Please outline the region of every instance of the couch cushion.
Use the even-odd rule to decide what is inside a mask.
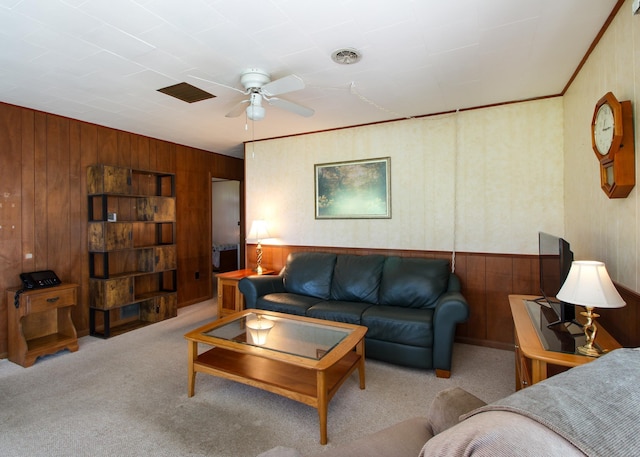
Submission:
[[[256,308],[260,309],[305,316],[308,308],[321,301],[320,299],[313,297],[288,293],[272,293],[258,298],[256,302]]]
[[[420,347],[433,347],[433,309],[414,309],[391,306],[374,305],[366,309],[362,314],[361,325],[368,327],[367,337],[380,340]]]
[[[429,408],[428,416],[434,436],[454,426],[460,422],[460,416],[486,405],[486,403],[472,394],[459,387],[452,387],[439,392],[433,400]]]
[[[405,258],[395,256],[385,259],[379,295],[379,304],[384,305],[417,308],[425,308],[433,305],[441,294],[445,292],[450,274],[447,260],[439,259]]]
[[[289,254],[283,275],[284,286],[287,292],[314,297],[326,300],[330,298],[331,283],[337,254],[313,252],[299,252]]]
[[[385,256],[379,255],[355,255],[346,254],[337,256],[331,288],[331,300],[358,301],[372,303],[378,303],[378,292]]]
[[[307,316],[316,318],[360,325],[362,313],[369,307],[373,305],[369,303],[358,302],[336,301],[324,301],[316,304],[307,309]]]

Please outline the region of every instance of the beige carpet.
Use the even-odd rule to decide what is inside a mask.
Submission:
[[[201,374],[197,377],[195,397],[187,398],[187,344],[183,337],[185,332],[215,318],[215,302],[209,301],[180,310],[178,317],[106,340],[89,337],[80,338],[80,350],[75,353],[64,352],[41,359],[34,366],[25,369],[4,359],[0,361],[0,453],[4,456],[202,456],[251,457],[278,445],[294,447],[306,454],[320,450],[317,412],[313,408],[251,387]],[[367,360],[367,389],[360,391],[356,373],[346,382],[330,403],[328,425],[329,446],[334,446],[387,426],[406,418],[424,413],[434,395],[445,387],[460,386],[489,402],[514,392],[514,356],[512,352],[458,344],[454,348],[453,376],[448,380],[436,378],[433,372],[403,368],[371,360]]]

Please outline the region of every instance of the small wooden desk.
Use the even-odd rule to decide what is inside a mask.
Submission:
[[[239,291],[238,284],[240,280],[248,276],[257,275],[256,271],[252,269],[244,269],[217,274],[218,312],[218,319],[234,313],[244,310],[245,306],[244,298],[243,294]],[[273,270],[264,269],[262,274],[267,275],[274,274]]]
[[[534,300],[539,297],[526,295],[509,295],[510,305],[515,328],[515,355],[516,391],[541,381],[555,373],[550,373],[549,365],[570,368],[596,360],[594,358],[578,354],[573,354],[546,350],[541,342],[533,322],[525,306],[525,300]],[[598,330],[595,342],[605,350],[613,350],[621,347],[619,343],[597,322]],[[576,319],[580,322],[584,322],[584,318],[580,316]],[[562,371],[556,369],[555,372]]]
[[[18,296],[18,308],[14,304],[14,298],[18,288],[7,288],[8,328],[8,359],[24,367],[32,366],[38,357],[55,353],[64,349],[74,352],[78,350],[77,333],[71,318],[71,310],[77,303],[78,285],[65,283],[54,287],[26,290]]]

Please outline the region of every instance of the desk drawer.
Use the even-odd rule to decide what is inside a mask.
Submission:
[[[39,293],[32,293],[24,296],[24,301],[26,308],[26,314],[46,311],[55,308],[72,305],[75,305],[76,299],[75,288],[64,290],[55,290],[47,291],[46,289]]]

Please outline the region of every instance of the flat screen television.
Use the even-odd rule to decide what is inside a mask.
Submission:
[[[567,277],[573,260],[573,253],[570,248],[570,244],[562,238],[543,232],[539,232],[539,256],[540,286],[543,297],[537,300],[539,304],[545,304],[549,306],[554,310],[558,317],[557,321],[548,325],[550,327],[560,324],[575,322],[575,309],[574,305],[556,300],[556,296]]]

